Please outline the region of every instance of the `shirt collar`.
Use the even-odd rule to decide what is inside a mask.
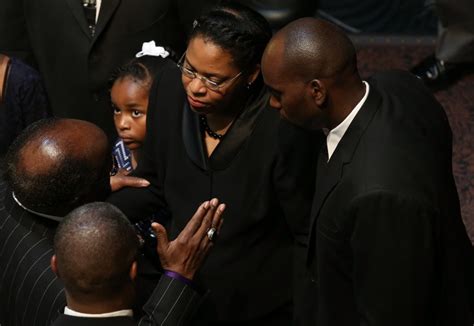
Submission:
[[[77,312],[71,309],[66,306],[64,309],[64,315],[75,316],[73,317],[94,318],[100,318],[121,317],[133,317],[133,311],[130,309],[116,311],[107,313],[97,314],[90,314]]]
[[[96,23],[97,23],[99,15],[101,4],[102,1],[101,0],[97,0],[96,3],[96,19],[95,17]]]
[[[42,213],[38,212],[28,208],[20,202],[13,191],[12,192],[12,197],[17,204],[19,206],[26,211],[34,215],[35,215],[49,219],[57,222],[61,222],[64,218],[65,217],[61,217],[53,215]]]
[[[346,118],[337,126],[331,130],[325,133],[327,134],[327,139],[326,139],[328,151],[328,162],[331,157],[340,141],[349,127],[351,123],[365,102],[368,96],[370,87],[366,81],[363,81],[365,88],[365,93],[361,100],[357,104]]]

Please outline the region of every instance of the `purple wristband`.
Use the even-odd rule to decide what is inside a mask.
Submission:
[[[193,288],[195,288],[193,281],[183,276],[178,273],[168,270],[164,270],[163,274],[171,278],[178,280],[187,285]]]

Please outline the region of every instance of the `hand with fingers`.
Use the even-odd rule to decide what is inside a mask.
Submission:
[[[114,175],[110,176],[110,183],[112,191],[113,192],[118,190],[124,187],[131,187],[138,188],[145,187],[149,186],[150,183],[146,180],[138,177],[129,176],[129,172],[123,169],[121,169]]]
[[[163,269],[177,273],[190,280],[193,279],[194,275],[203,262],[213,244],[213,242],[219,232],[223,222],[222,215],[225,209],[225,204],[219,204],[217,197],[201,204],[191,219],[175,240],[169,241],[165,228],[158,223],[152,223],[152,227],[157,237],[157,250]]]

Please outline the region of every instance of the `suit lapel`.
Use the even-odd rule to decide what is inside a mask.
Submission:
[[[121,1],[122,0],[103,0],[101,3],[100,10],[96,26],[94,40],[96,40],[100,35],[110,20]]]
[[[326,158],[327,156],[320,152],[318,159],[317,173],[316,180],[315,194],[313,198],[313,202],[311,214],[314,217],[318,215],[321,207],[325,199],[340,179],[341,175],[342,167],[342,162],[333,154],[329,162],[326,162]],[[323,146],[323,150],[327,150],[327,146]]]
[[[199,119],[198,115],[190,109],[186,100],[183,111],[182,131],[183,140],[188,156],[196,165],[202,169],[223,170],[231,163],[239,151],[242,145],[250,136],[262,111],[267,109],[265,105],[268,101],[269,96],[263,89],[262,92],[249,100],[250,104],[246,105],[241,114],[235,120],[210,157],[208,159],[205,149],[204,141],[200,127]]]
[[[248,101],[240,115],[235,120],[232,125],[222,139],[220,144],[215,149],[210,158],[210,165],[213,170],[222,170],[229,166],[239,151],[243,143],[250,137],[258,119],[263,110],[268,110],[266,103],[268,104],[269,96],[264,89],[260,93],[248,99]]]
[[[86,34],[89,39],[91,39],[91,37],[88,26],[85,16],[83,6],[82,8],[81,1],[79,0],[66,0],[74,16],[82,31]]]
[[[308,255],[308,264],[310,263],[313,256],[316,232],[316,223],[323,205],[327,198],[342,178],[344,173],[344,166],[350,163],[356,150],[362,136],[372,120],[374,115],[380,106],[381,97],[377,90],[371,85],[370,91],[366,101],[350,125],[327,164],[322,163],[320,159],[318,161],[316,184],[311,213],[310,243],[310,249]]]

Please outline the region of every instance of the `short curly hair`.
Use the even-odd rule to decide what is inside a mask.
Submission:
[[[106,300],[120,294],[124,287],[131,283],[129,272],[132,264],[135,260],[138,252],[139,244],[138,238],[132,226],[124,214],[117,208],[111,204],[102,202],[94,202],[79,207],[68,214],[58,227],[54,239],[54,248],[57,259],[57,265],[59,273],[69,295],[82,302],[87,302],[91,299],[100,300]]]

